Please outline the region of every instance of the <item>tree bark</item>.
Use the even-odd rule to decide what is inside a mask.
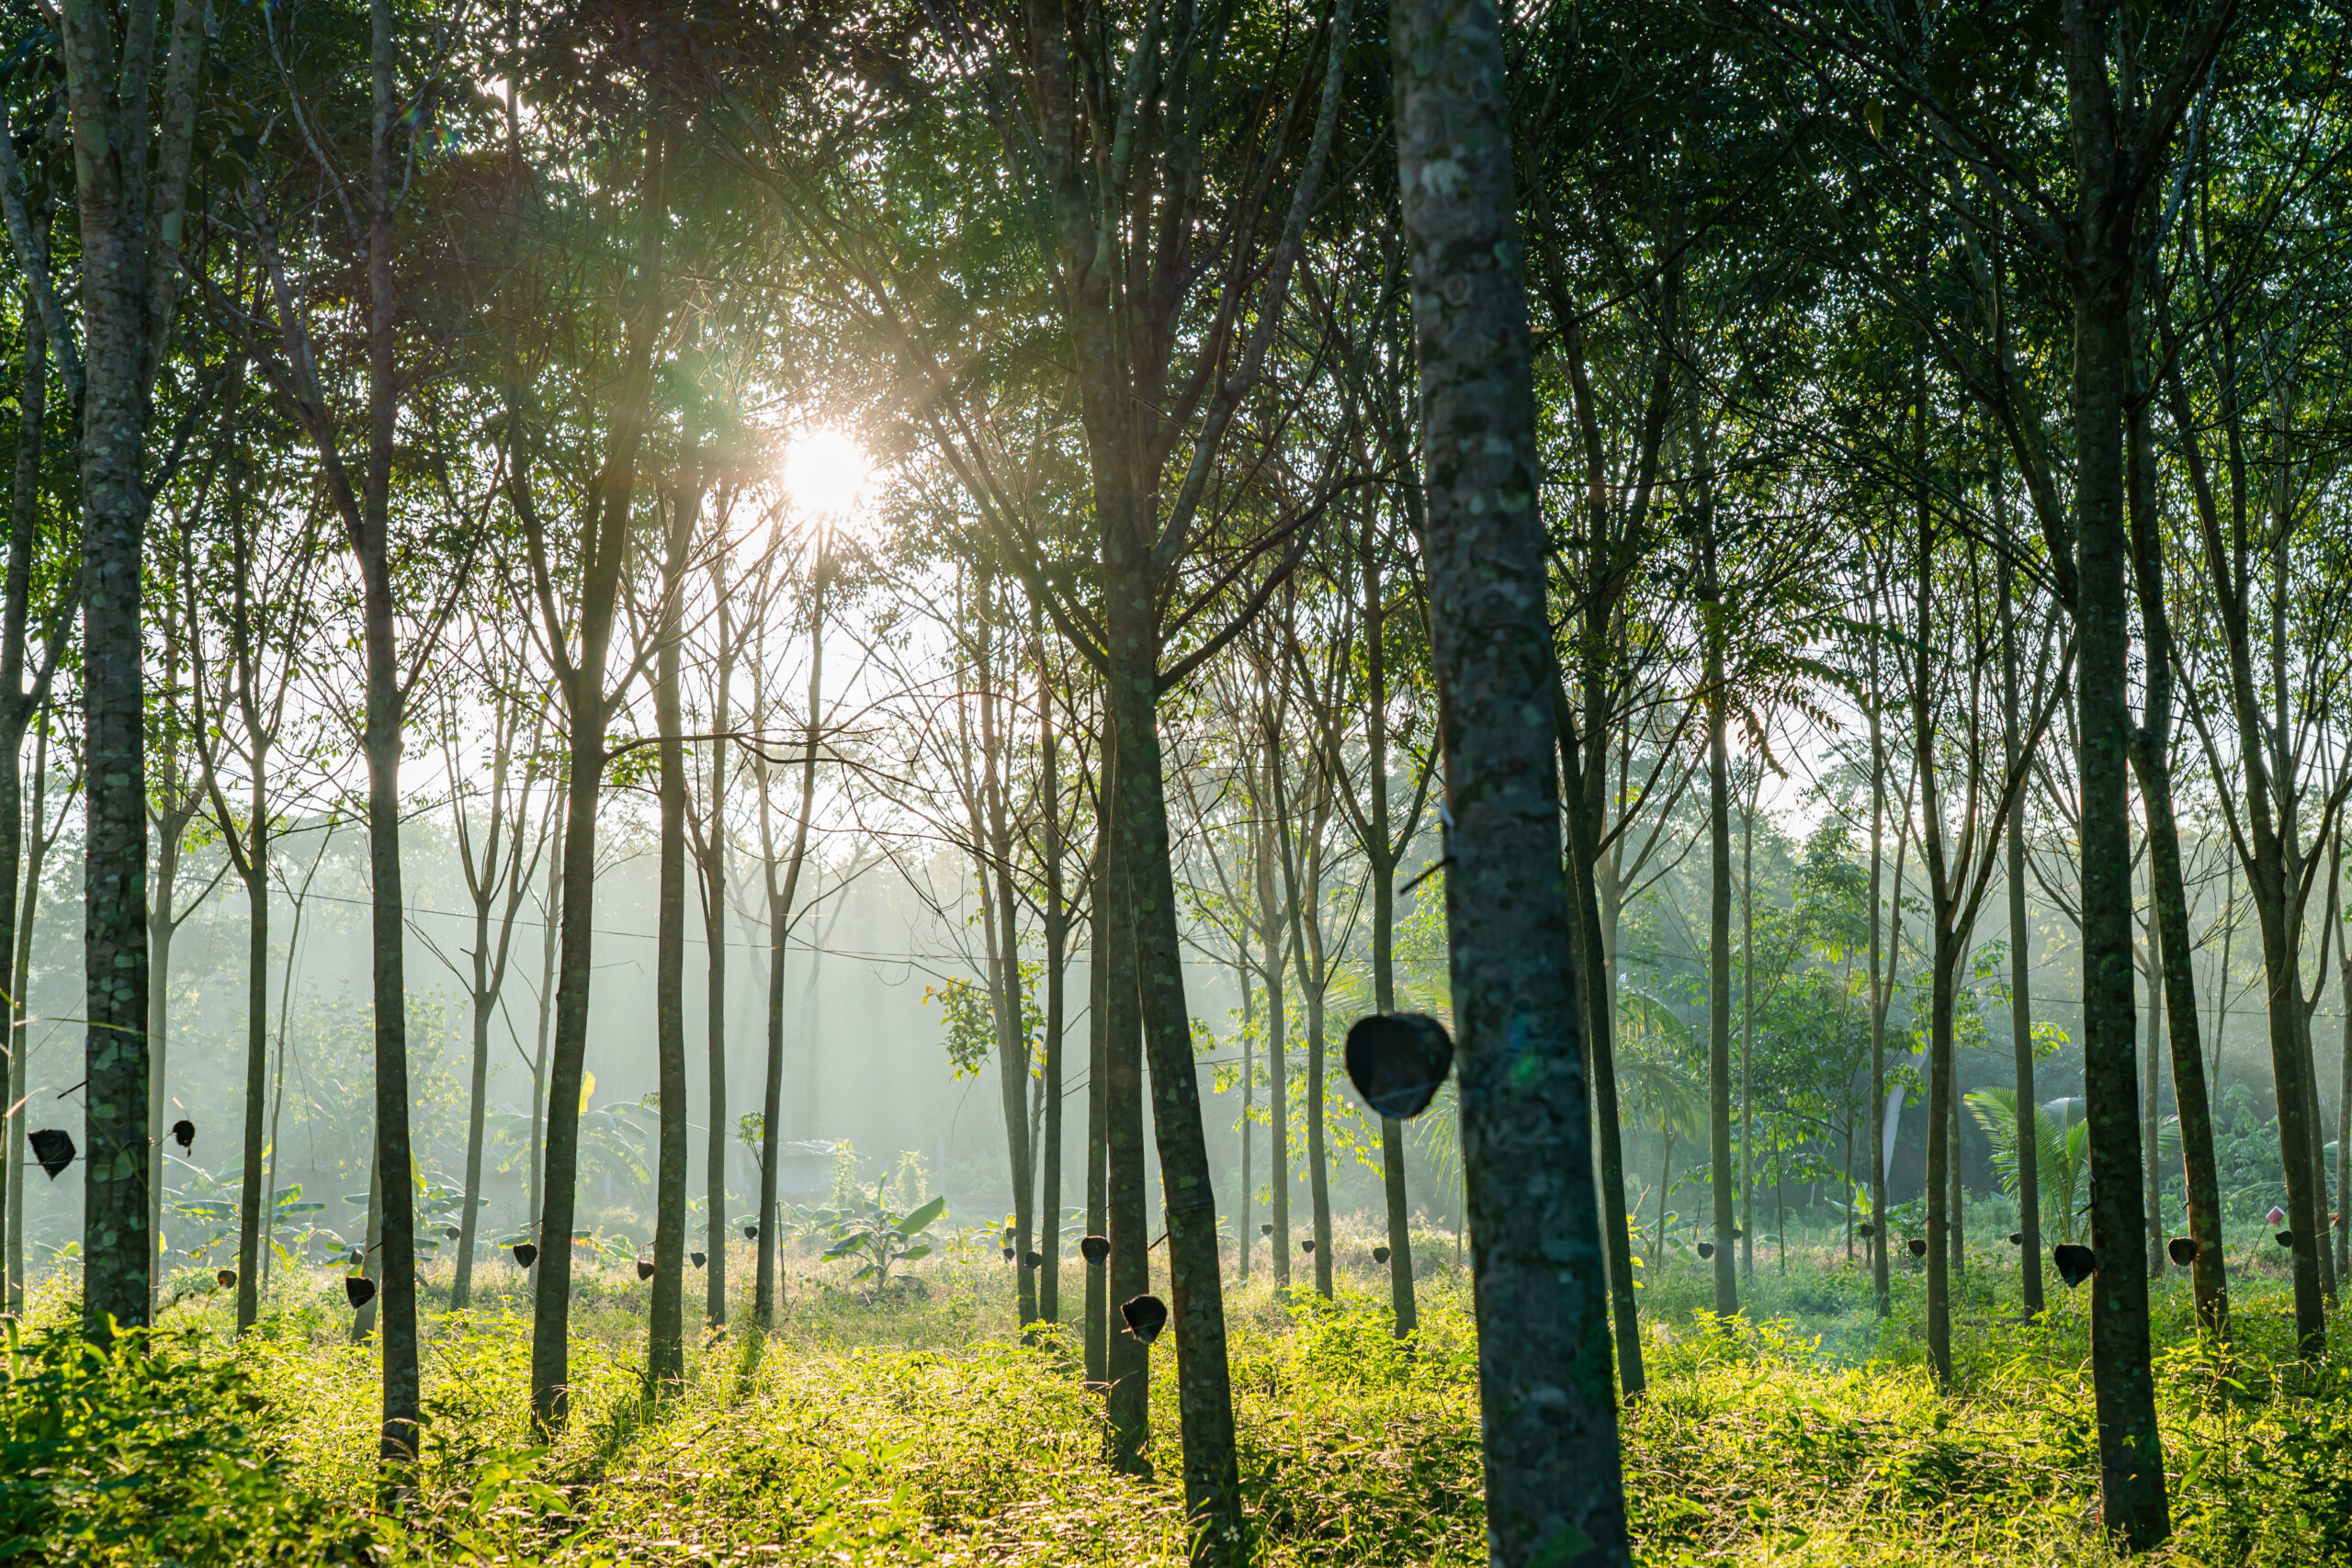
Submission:
[[[1105,854],[1097,899],[1105,946],[1097,958],[1104,972],[1105,1030],[1103,1072],[1107,1237],[1111,1246],[1106,1304],[1122,1303],[1149,1290],[1149,1237],[1146,1214],[1140,1007],[1127,874],[1130,854],[1118,796],[1125,784],[1128,759],[1114,730],[1103,799]],[[1148,1472],[1148,1373],[1147,1349],[1131,1334],[1110,1329],[1106,1315],[1104,1370],[1112,1463],[1123,1472]]]
[[[568,1415],[571,1280],[581,1104],[593,968],[596,816],[607,754],[605,728],[614,699],[603,688],[634,496],[637,457],[649,418],[654,338],[661,315],[661,238],[667,216],[663,135],[658,112],[650,117],[639,197],[640,231],[632,298],[628,301],[621,375],[609,418],[605,463],[591,498],[579,592],[579,656],[561,675],[569,733],[560,953],[547,1106],[543,1187],[535,1284],[532,1359],[532,1431],[540,1441],[561,1428]],[[542,537],[535,543],[539,592],[549,638],[562,639],[566,627],[555,614]]]
[[[1731,1142],[1730,963],[1731,850],[1725,692],[1723,655],[1724,615],[1712,527],[1712,510],[1702,491],[1702,613],[1705,643],[1704,706],[1707,724],[1710,858],[1709,1004],[1710,1156],[1712,1174],[1714,1311],[1726,1321],[1738,1313],[1734,1179]]]
[[[718,646],[709,761],[709,831],[701,865],[707,964],[707,1162],[706,1317],[711,1326],[723,1326],[727,1321],[726,1281],[730,1238],[727,1217],[728,1100],[726,1044],[727,973],[725,919],[727,889],[726,769],[730,741],[730,683],[734,651],[732,621],[725,576],[726,551],[714,551],[712,572],[718,623]]]
[[[8,1022],[7,1105],[21,1108],[26,1100],[30,1015],[25,1002],[28,989],[32,942],[38,912],[42,870],[53,836],[45,829],[49,727],[45,709],[39,717],[34,757],[34,783],[30,807],[31,846],[24,860],[16,928],[9,953],[12,993],[18,1000],[11,1009]],[[6,1311],[21,1318],[24,1308],[24,1182],[10,1180],[6,1190]],[[7,1168],[20,1174],[25,1168],[26,1118],[19,1112],[6,1118]]]
[[[699,513],[701,478],[692,474],[669,498],[670,522],[662,581],[655,682],[658,759],[659,841],[657,932],[656,1032],[659,1113],[655,1220],[646,1379],[648,1394],[660,1397],[682,1388],[684,1377],[684,1284],[689,1138],[684,1004],[686,834],[687,795],[680,688],[685,572]]]
[[[1452,862],[1445,891],[1458,1035],[1464,1156],[1478,1333],[1489,1555],[1498,1565],[1630,1562],[1607,1346],[1606,1276],[1597,1217],[1579,1022],[1578,965],[1564,876],[1554,727],[1544,720],[1555,696],[1532,393],[1498,18],[1485,0],[1413,0],[1391,14],[1404,225],[1408,243],[1427,480],[1426,549],[1433,666],[1441,695]]]
[[[2128,233],[2086,269],[2075,307],[2077,733],[2081,823],[2085,1085],[2094,1185],[2091,1210],[2094,1248],[2107,1255],[2092,1283],[2093,1382],[2098,1413],[2105,1526],[2110,1536],[2137,1549],[2151,1546],[2169,1533],[2168,1508],[2151,1370],[2146,1270],[2123,1265],[2143,1233],[2135,1064],[2132,863],[2127,794],[2132,730],[2127,705],[2126,541],[2123,511],[2122,403],[2130,355],[2127,301],[2131,244]],[[2068,0],[2070,81],[2100,71],[2097,92],[2106,92],[2102,53],[2086,62],[2076,57],[2105,46],[2082,22],[2083,0]],[[2105,182],[2110,171],[2085,166],[2085,186]]]
[[[1114,868],[1113,836],[1110,825],[1114,784],[1114,755],[1107,738],[1098,784],[1096,836],[1091,886],[1088,1026],[1089,1061],[1085,1180],[1088,1235],[1109,1237],[1111,1225],[1107,1153],[1112,1101],[1109,1052],[1111,1002],[1108,983],[1114,936],[1106,907]],[[1107,1260],[1086,1263],[1084,1337],[1087,1382],[1101,1388],[1109,1385],[1107,1315],[1111,1269]]]
[[[1035,626],[1033,607],[1033,640],[1037,664],[1044,883],[1042,919],[1046,994],[1043,1091],[1045,1111],[1042,1142],[1042,1178],[1038,1247],[1045,1260],[1039,1280],[1039,1314],[1047,1323],[1058,1323],[1061,1224],[1063,1201],[1065,977],[1068,935],[1062,863],[1064,850],[1054,690],[1041,627]]]
[[[2040,1207],[2038,1118],[2026,897],[2025,795],[2021,789],[2011,803],[2005,851],[2007,910],[2010,1010],[2016,1096],[2022,1312],[2029,1320],[2039,1316],[2045,1308]],[[2007,538],[2006,492],[1996,464],[1995,497],[2001,544],[1996,553],[2002,642],[2005,770],[2015,775],[2023,765],[2019,722],[2022,699],[2012,556]]]

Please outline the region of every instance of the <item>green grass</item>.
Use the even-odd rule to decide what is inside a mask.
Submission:
[[[0,1561],[147,1563],[1144,1563],[1182,1562],[1180,1496],[1172,1482],[1125,1480],[1102,1465],[1097,1399],[1080,1386],[1077,1345],[1058,1333],[1024,1346],[1012,1327],[1006,1277],[992,1261],[924,1263],[903,1292],[873,1303],[842,1286],[842,1265],[793,1261],[788,1305],[773,1337],[710,1336],[695,1348],[684,1393],[650,1412],[639,1396],[644,1293],[632,1270],[586,1271],[574,1309],[573,1420],[549,1450],[526,1446],[527,1303],[511,1268],[491,1273],[503,1292],[460,1314],[428,1288],[426,1459],[397,1512],[379,1507],[373,1349],[353,1345],[333,1271],[278,1280],[266,1330],[232,1348],[225,1300],[196,1297],[169,1314],[163,1355],[95,1364],[55,1334],[72,1306],[57,1285],[39,1296],[0,1394]],[[1645,1563],[2068,1563],[2101,1562],[2084,1295],[2062,1292],[2042,1324],[2020,1323],[2005,1247],[1974,1256],[1959,1293],[1956,1387],[1939,1392],[1924,1366],[1917,1273],[1899,1268],[1894,1317],[1876,1318],[1865,1277],[1826,1248],[1759,1258],[1744,1320],[1727,1332],[1709,1318],[1706,1276],[1684,1266],[1645,1283],[1647,1397],[1623,1423],[1629,1504]],[[1466,1286],[1442,1242],[1423,1247],[1425,1334],[1410,1356],[1389,1337],[1364,1237],[1349,1235],[1334,1252],[1354,1261],[1335,1303],[1276,1299],[1262,1280],[1231,1295],[1231,1359],[1249,1506],[1266,1564],[1469,1564],[1483,1562],[1474,1346]],[[2352,1382],[2336,1370],[2289,1365],[2284,1283],[2263,1259],[2237,1280],[2239,1341],[2224,1362],[2196,1343],[2178,1277],[2157,1288],[2158,1387],[2177,1535],[2154,1562],[2200,1564],[2352,1562]],[[1155,1352],[1153,1455],[1174,1472],[1173,1356]]]

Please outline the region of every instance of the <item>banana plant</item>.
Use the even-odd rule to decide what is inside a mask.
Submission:
[[[936,1197],[910,1213],[896,1214],[887,1201],[887,1182],[878,1184],[873,1202],[842,1218],[832,1226],[833,1245],[821,1256],[828,1260],[854,1257],[864,1258],[864,1263],[852,1277],[853,1282],[873,1280],[876,1290],[887,1284],[891,1269],[929,1255],[935,1244],[927,1228],[946,1212],[945,1196]]]

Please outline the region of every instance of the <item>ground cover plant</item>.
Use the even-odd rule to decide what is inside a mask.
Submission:
[[[526,1303],[511,1289],[427,1317],[424,1455],[403,1496],[381,1495],[369,1400],[375,1347],[349,1343],[349,1311],[334,1279],[296,1275],[271,1294],[262,1330],[232,1343],[228,1301],[192,1302],[172,1314],[150,1355],[86,1359],[58,1290],[34,1303],[0,1389],[2,1560],[139,1563],[1174,1563],[1185,1561],[1181,1493],[1164,1472],[1175,1449],[1171,1368],[1155,1365],[1154,1480],[1119,1476],[1102,1465],[1103,1412],[1067,1328],[1021,1334],[1004,1269],[918,1262],[873,1297],[811,1250],[789,1260],[786,1306],[772,1336],[711,1336],[694,1349],[681,1394],[652,1408],[643,1404],[644,1295],[629,1268],[580,1271],[573,1423],[551,1447],[530,1445]],[[1704,1275],[1686,1269],[1645,1292],[1650,1389],[1622,1423],[1635,1553],[1643,1563],[2031,1563],[2103,1562],[2080,1292],[2028,1325],[1992,1253],[1964,1269],[1956,1384],[1939,1391],[1925,1350],[1920,1280],[1899,1278],[1893,1317],[1877,1320],[1867,1272],[1842,1267],[1833,1241],[1794,1247],[1787,1270],[1758,1269],[1746,1315],[1726,1329],[1711,1318]],[[1237,1410],[1254,1561],[1269,1564],[1474,1564],[1484,1561],[1475,1354],[1462,1271],[1432,1264],[1416,1341],[1395,1339],[1364,1235],[1350,1234],[1334,1300],[1258,1286],[1230,1297]],[[2240,1287],[2241,1338],[2222,1359],[2197,1341],[2187,1280],[2156,1292],[2159,1393],[2177,1527],[2154,1562],[2288,1565],[2352,1554],[2352,1386],[2339,1371],[2295,1364],[2288,1285],[2273,1269]]]

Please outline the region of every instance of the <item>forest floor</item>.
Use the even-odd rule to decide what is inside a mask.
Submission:
[[[649,1414],[639,1398],[646,1296],[632,1269],[588,1269],[574,1310],[572,1422],[551,1450],[527,1448],[528,1303],[516,1292],[449,1314],[445,1278],[426,1290],[428,1442],[415,1489],[397,1516],[377,1506],[375,1349],[355,1346],[334,1270],[280,1278],[264,1330],[232,1348],[226,1300],[197,1296],[169,1312],[164,1354],[93,1366],[59,1333],[73,1307],[61,1284],[36,1294],[0,1392],[0,1562],[136,1563],[1181,1563],[1172,1354],[1154,1354],[1155,1483],[1118,1478],[1102,1465],[1096,1400],[1080,1388],[1074,1339],[1019,1342],[1005,1274],[993,1263],[929,1261],[876,1302],[845,1287],[845,1265],[793,1260],[789,1303],[773,1337],[712,1337],[695,1347],[684,1392]],[[1917,1265],[1898,1267],[1894,1317],[1876,1320],[1865,1275],[1827,1247],[1758,1258],[1746,1319],[1727,1334],[1703,1318],[1705,1276],[1686,1265],[1645,1290],[1648,1396],[1622,1421],[1630,1511],[1641,1562],[1774,1564],[2101,1562],[2085,1292],[2060,1292],[2041,1324],[2019,1323],[2008,1248],[1973,1256],[1959,1296],[1958,1386],[1939,1393],[1925,1365]],[[1265,1564],[1474,1564],[1483,1562],[1475,1359],[1466,1282],[1445,1242],[1428,1246],[1418,1354],[1392,1340],[1363,1236],[1343,1237],[1338,1300],[1278,1299],[1261,1278],[1230,1295],[1232,1371],[1249,1506]],[[2238,1342],[2225,1363],[2197,1344],[2180,1277],[2157,1287],[2158,1390],[2177,1534],[2155,1563],[2352,1563],[2352,1336],[2318,1372],[2289,1366],[2284,1282],[2265,1258],[2235,1278]],[[516,1271],[499,1263],[491,1282],[512,1292]]]

